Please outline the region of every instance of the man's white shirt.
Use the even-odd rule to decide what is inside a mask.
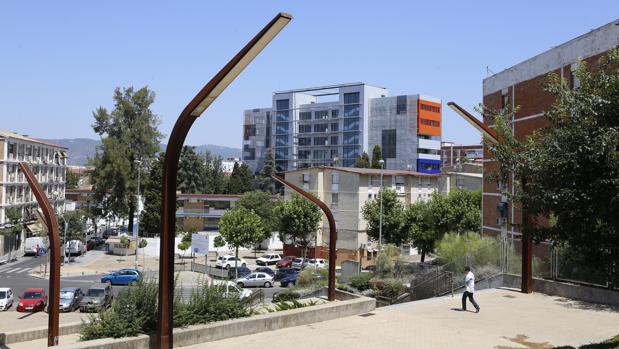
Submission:
[[[475,284],[474,278],[475,280],[474,274],[470,271],[466,274],[465,279],[466,291],[470,293],[474,293],[474,282]]]

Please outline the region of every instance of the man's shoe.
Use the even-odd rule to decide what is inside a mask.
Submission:
[[[476,311],[476,313],[479,313],[480,312],[480,308],[477,308]]]

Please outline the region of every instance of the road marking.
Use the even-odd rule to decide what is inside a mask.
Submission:
[[[11,273],[15,271],[16,270],[21,269],[19,268],[12,268],[8,269],[8,267],[5,271],[4,269],[4,273]]]

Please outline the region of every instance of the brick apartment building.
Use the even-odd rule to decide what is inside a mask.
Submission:
[[[449,169],[465,163],[475,163],[483,161],[483,147],[481,144],[475,145],[457,145],[452,142],[441,142],[441,169],[448,167]]]
[[[518,139],[523,140],[535,130],[548,124],[543,114],[554,103],[554,96],[544,91],[544,86],[548,81],[548,74],[552,72],[567,80],[570,86],[577,88],[580,84],[574,74],[579,58],[588,62],[590,67],[594,67],[597,60],[609,50],[619,45],[619,19],[562,44],[483,80],[483,104],[492,109],[499,109],[507,106],[519,108],[511,122],[513,131]],[[521,211],[508,203],[506,198],[499,193],[499,185],[504,186],[514,193],[513,183],[499,184],[483,180],[483,233],[497,236],[503,231],[508,236],[514,237],[520,235],[517,226],[522,220]],[[484,162],[484,176],[496,168],[496,162],[488,158]],[[484,122],[489,123],[488,117],[484,117]],[[487,154],[487,148],[483,152]]]

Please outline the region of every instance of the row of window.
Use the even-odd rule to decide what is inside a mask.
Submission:
[[[423,126],[424,125],[435,127],[440,127],[440,121],[432,120],[421,118],[420,117],[420,122]]]
[[[426,104],[420,103],[420,108],[423,110],[438,113],[440,113],[440,107],[428,105]]]
[[[36,162],[51,163],[58,165],[66,165],[66,158],[62,156],[57,152],[54,149],[30,144],[18,143],[9,142],[7,148],[7,159],[14,160],[23,161],[24,159],[31,160]]]

